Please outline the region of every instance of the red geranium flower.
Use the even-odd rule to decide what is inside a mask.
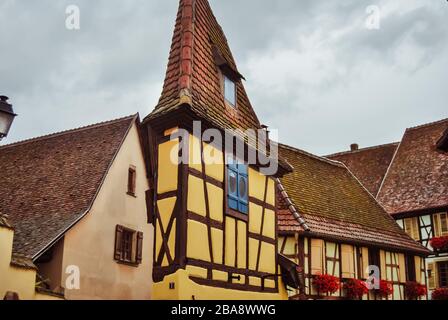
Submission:
[[[446,288],[438,288],[432,292],[432,300],[448,300],[448,289]]]
[[[329,275],[316,275],[313,281],[313,285],[314,285],[319,294],[333,294],[338,291],[340,287],[340,283],[339,278]]]
[[[368,293],[368,288],[365,282],[357,279],[348,279],[344,284],[344,288],[348,298],[351,299],[361,299],[364,295]]]
[[[430,244],[433,249],[436,250],[448,250],[448,236],[445,236],[441,237],[435,237],[430,240]]]
[[[416,300],[421,297],[425,296],[427,293],[427,291],[426,286],[420,284],[416,282],[407,282],[406,285],[406,296],[411,300]]]
[[[380,283],[380,288],[376,290],[377,295],[383,298],[386,298],[393,294],[393,284],[385,280],[381,280]]]

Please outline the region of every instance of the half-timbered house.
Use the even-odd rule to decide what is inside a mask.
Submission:
[[[293,172],[284,176],[281,180],[283,187],[279,186],[279,249],[282,254],[292,259],[303,268],[305,286],[300,290],[292,291],[292,296],[304,298],[346,298],[347,295],[343,284],[351,279],[372,280],[374,275],[379,280],[387,280],[393,287],[393,293],[388,299],[405,299],[405,284],[416,275],[421,284],[425,284],[424,258],[428,254],[428,250],[408,236],[385,211],[374,198],[342,163],[313,155],[292,147],[280,145],[280,153],[294,168]],[[333,294],[323,294],[316,289],[314,281],[318,275],[329,275],[338,278],[341,285],[338,291]],[[362,298],[367,299],[379,298],[373,289]],[[369,274],[368,266],[378,266],[378,274]]]
[[[363,184],[368,185],[373,176],[380,178],[376,189],[370,191],[398,223],[411,237],[434,252],[426,261],[429,292],[435,289],[448,287],[448,155],[447,151],[448,137],[448,119],[439,121],[407,129],[400,143],[388,145],[391,151],[385,151],[385,146],[373,147],[341,153],[329,156],[329,158],[344,162],[354,173]],[[380,163],[390,163],[386,166],[381,166]],[[371,150],[376,150],[374,155]],[[371,166],[365,165],[372,162]]]
[[[275,192],[276,178],[291,169],[285,162],[273,160],[279,168],[273,173],[264,173],[259,159],[250,163],[247,156],[251,151],[260,152],[260,144],[266,145],[266,140],[256,141],[243,134],[248,129],[264,131],[250,103],[242,82],[243,77],[238,70],[224,34],[214,16],[207,0],[181,0],[179,6],[163,90],[159,101],[153,112],[144,119],[143,129],[146,140],[149,178],[151,189],[148,193],[149,218],[155,225],[154,260],[153,274],[155,299],[283,299],[287,297],[278,266],[282,259],[277,256],[276,199]],[[237,148],[225,146],[225,139],[217,138],[229,133],[229,129],[237,130],[231,135],[231,141],[242,146],[243,151],[238,153]]]

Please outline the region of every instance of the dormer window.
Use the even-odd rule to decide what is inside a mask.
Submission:
[[[236,87],[235,82],[230,79],[226,76],[224,74],[224,93],[225,101],[230,105],[235,108],[236,106]]]
[[[448,128],[444,133],[440,139],[437,143],[437,148],[442,151],[448,152]]]

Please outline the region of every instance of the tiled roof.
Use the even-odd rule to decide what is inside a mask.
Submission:
[[[19,268],[30,269],[37,269],[37,268],[31,259],[21,255],[15,254],[13,254],[11,258],[11,265]]]
[[[90,207],[103,180],[132,123],[138,119],[136,115],[116,120],[7,145],[0,147],[0,212],[8,215],[8,220],[15,230],[13,249],[14,254],[19,254],[27,258],[33,258],[69,227],[84,215]]]
[[[405,133],[392,163],[381,187],[377,198],[390,214],[394,214],[440,207],[448,207],[448,153],[437,149],[436,145],[448,127],[448,118],[440,121],[412,128],[407,129]]]
[[[314,215],[302,214],[302,215],[310,229],[312,235],[318,237],[329,238],[344,241],[377,246],[402,250],[417,251],[428,255],[428,251],[417,242],[409,238],[406,234],[387,231],[347,222]],[[303,232],[302,228],[300,228],[294,218],[288,210],[279,210],[279,229],[283,232]]]
[[[163,89],[160,99],[155,109],[145,120],[153,119],[176,110],[182,105],[186,105],[198,116],[209,121],[221,129],[260,129],[260,123],[250,103],[241,79],[236,79],[237,89],[237,109],[226,106],[222,92],[220,75],[216,60],[216,54],[234,74],[239,74],[236,64],[223,31],[217,21],[207,0],[180,0],[179,9],[177,16]]]
[[[408,236],[385,211],[372,196],[351,173],[344,164],[324,158],[284,145],[280,145],[280,153],[294,168],[294,172],[284,176],[281,181],[298,211],[306,221],[312,233],[320,234],[336,238],[343,238],[349,240],[402,248],[406,250],[416,250],[426,254],[427,250]],[[279,218],[279,230],[284,232],[291,231],[301,231],[297,222],[288,211],[281,211]]]
[[[399,143],[388,144],[351,151],[339,153],[327,156],[325,157],[333,160],[343,162],[360,181],[372,195],[376,196],[389,166],[391,162]]]

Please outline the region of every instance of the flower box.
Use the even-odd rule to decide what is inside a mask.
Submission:
[[[340,288],[340,282],[339,278],[329,275],[316,275],[313,280],[313,284],[318,293],[318,295],[329,294],[333,294],[337,292]]]
[[[448,300],[448,288],[437,288],[439,289],[435,289],[432,293],[432,300]]]
[[[447,251],[448,249],[448,236],[445,236],[441,237],[435,237],[430,240],[430,244],[434,251]]]
[[[377,296],[383,298],[387,298],[393,294],[393,284],[385,280],[381,280],[380,283],[380,287],[376,291]]]
[[[416,282],[407,282],[405,286],[406,296],[409,300],[416,300],[422,297],[426,296],[427,292],[426,286],[420,284]]]
[[[365,282],[361,280],[355,279],[349,279],[347,280],[346,280],[343,286],[345,292],[348,299],[358,300],[362,299],[363,296],[369,292],[368,288]]]

